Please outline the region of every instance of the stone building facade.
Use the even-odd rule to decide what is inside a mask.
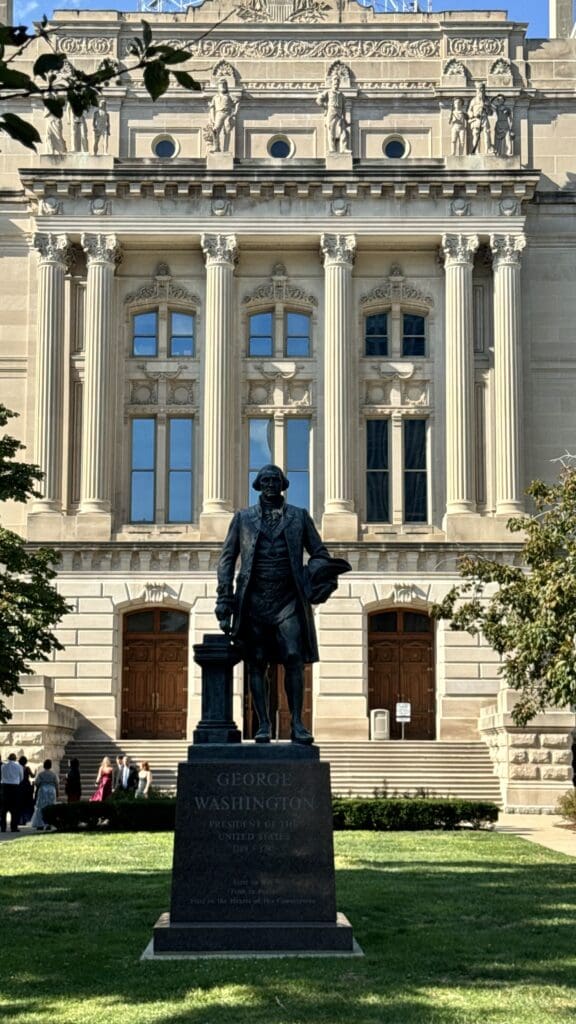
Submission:
[[[37,157],[3,140],[0,168],[1,399],[18,412],[21,437],[45,473],[43,496],[28,508],[11,507],[3,520],[34,544],[51,542],[62,552],[57,584],[72,606],[58,633],[65,647],[31,682],[2,744],[25,736],[42,746],[41,714],[60,738],[189,738],[199,716],[200,691],[191,646],[214,628],[215,562],[233,509],[254,501],[250,478],[264,460],[281,464],[291,480],[291,501],[308,506],[332,552],[348,559],[354,570],[316,615],[322,661],[309,671],[308,716],[318,741],[369,741],[372,710],[390,710],[392,739],[400,735],[394,713],[398,700],[413,706],[407,739],[488,742],[510,806],[550,806],[571,781],[570,747],[574,716],[557,710],[523,731],[513,729],[496,655],[478,640],[432,623],[428,611],[456,580],[458,555],[472,550],[519,564],[519,547],[506,530],[507,518],[522,511],[527,482],[556,472],[551,461],[573,446],[576,423],[574,154],[576,145],[576,41],[531,39],[502,12],[388,16],[331,0],[208,0],[185,15],[151,16],[155,37],[187,49],[202,93],[175,87],[153,105],[136,73],[107,90],[106,103],[88,119],[56,124],[35,104],[30,113],[46,141]],[[140,17],[116,12],[57,12],[51,25],[60,49],[87,71],[108,55],[127,59]],[[250,710],[241,673],[236,679],[236,717],[250,736]],[[279,731],[285,727],[281,687],[271,679]]]

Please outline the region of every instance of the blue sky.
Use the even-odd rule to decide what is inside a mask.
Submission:
[[[437,12],[448,10],[507,10],[512,20],[529,23],[528,35],[539,38],[547,37],[548,32],[548,0],[493,0],[487,3],[480,0],[433,0],[433,10]],[[15,22],[25,24],[40,18],[44,13],[50,16],[54,9],[113,10],[136,11],[139,0],[14,0]]]

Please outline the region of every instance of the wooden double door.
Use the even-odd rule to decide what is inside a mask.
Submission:
[[[181,739],[186,737],[188,643],[188,614],[172,609],[146,609],[125,615],[123,641],[122,712],[121,736],[125,739]]]
[[[435,704],[434,653],[432,621],[428,616],[416,611],[396,609],[384,612],[375,612],[369,619],[369,710],[380,708],[390,710],[390,739],[400,739],[402,733],[400,724],[396,722],[395,712],[397,703],[409,702],[411,706],[411,722],[405,725],[405,738],[417,740],[435,740]]]
[[[272,727],[272,735],[274,739],[290,739],[290,731],[291,727],[290,714],[284,686],[284,670],[282,666],[270,665],[267,671],[267,679],[269,690],[269,708]],[[258,721],[252,706],[249,686],[248,673],[246,669],[244,687],[244,738],[249,739],[253,738],[258,728]],[[304,696],[302,716],[303,725],[312,732],[312,665],[306,665],[304,671]]]

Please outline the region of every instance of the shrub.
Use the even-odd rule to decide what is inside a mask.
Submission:
[[[476,829],[498,820],[498,809],[495,804],[479,801],[412,798],[368,798],[332,797],[334,828],[338,830],[399,831],[434,830],[453,830],[467,824]],[[147,800],[122,799],[106,801],[102,803],[83,801],[72,804],[54,804],[43,811],[46,822],[61,831],[102,828],[121,831],[174,831],[176,800],[174,796],[159,795]]]
[[[572,789],[558,799],[555,811],[565,819],[575,824],[576,824],[576,789]]]

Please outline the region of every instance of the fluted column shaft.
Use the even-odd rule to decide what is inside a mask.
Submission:
[[[45,475],[39,487],[43,496],[34,502],[33,512],[59,512],[62,506],[62,436],[64,349],[64,279],[71,253],[71,248],[66,234],[35,234],[34,245],[40,252],[38,275],[38,337],[36,363],[35,449],[35,459]]]
[[[324,259],[325,279],[324,383],[324,425],[325,437],[324,460],[325,486],[325,513],[348,513],[354,510],[351,406],[352,392],[351,382],[352,376],[352,271],[356,249],[356,241],[353,235],[322,235],[321,250]]]
[[[475,461],[473,432],[474,414],[473,293],[473,260],[480,241],[477,236],[444,235],[442,244],[445,260],[446,352],[446,433],[447,515],[458,515],[475,511],[474,478]]]
[[[120,258],[120,249],[115,235],[82,235],[82,245],[86,252],[88,265],[85,307],[85,378],[83,411],[81,491],[80,513],[109,513],[111,508],[110,449],[110,434],[113,417],[110,405],[111,389],[110,355],[113,329],[113,283],[115,270]]]
[[[232,307],[234,263],[238,254],[235,235],[203,235],[201,241],[206,261],[206,339],[204,365],[203,481],[202,515],[228,514],[232,508],[231,482],[234,447],[229,425],[232,396]]]
[[[490,240],[493,257],[494,285],[494,337],[496,432],[496,513],[504,515],[523,511],[521,457],[521,376],[520,321],[521,302],[520,287],[520,270],[521,254],[526,244],[525,236],[493,235]]]

